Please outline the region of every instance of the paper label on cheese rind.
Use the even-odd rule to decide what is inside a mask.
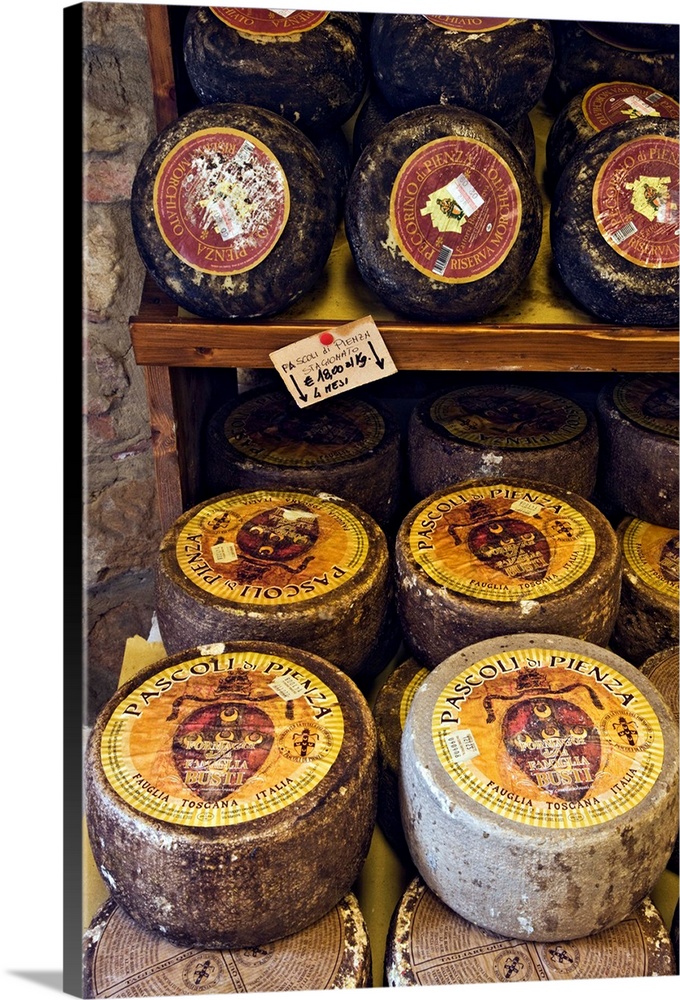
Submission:
[[[399,715],[400,727],[402,732],[406,721],[406,718],[416,692],[430,672],[425,668],[421,668],[409,681],[403,692],[399,707]]]
[[[246,456],[271,465],[307,468],[319,466],[331,466],[357,458],[368,453],[380,443],[385,433],[384,421],[376,409],[363,401],[338,398],[330,408],[322,403],[302,411],[287,394],[272,392],[245,402],[234,409],[225,420],[224,433],[231,446]]]
[[[613,392],[614,403],[624,416],[643,428],[673,439],[678,439],[679,415],[678,381],[676,377],[663,374],[651,374],[624,378],[615,385]]]
[[[604,662],[563,649],[534,647],[498,653],[471,665],[445,685],[437,699],[432,716],[432,737],[437,756],[452,781],[471,799],[500,816],[530,826],[551,829],[591,827],[622,816],[645,799],[660,775],[664,757],[664,739],[655,711],[633,682]],[[451,751],[453,734],[471,734],[478,752],[464,760]]]
[[[408,538],[411,555],[433,581],[458,593],[488,601],[533,600],[561,590],[580,579],[590,566],[595,555],[596,543],[594,531],[584,516],[569,504],[548,494],[494,483],[438,495],[413,519]]]
[[[465,17],[449,15],[422,15],[430,22],[449,31],[469,33],[485,33],[493,31],[513,23],[513,19],[494,17]]]
[[[483,447],[520,450],[549,447],[568,442],[581,434],[587,425],[587,417],[582,408],[568,399],[543,390],[527,387],[504,385],[477,385],[454,390],[437,398],[430,408],[431,419],[440,425],[454,437]]]
[[[243,606],[268,607],[305,602],[332,592],[355,577],[366,563],[369,545],[366,529],[352,513],[331,501],[308,494],[289,491],[254,491],[221,498],[204,506],[179,531],[175,547],[177,563],[184,577],[204,592]],[[216,558],[221,552],[235,556],[225,561]]]
[[[589,125],[598,132],[611,125],[642,117],[661,117],[678,119],[679,107],[678,102],[648,85],[625,81],[617,81],[597,84],[588,89],[582,98],[581,107],[585,118]]]
[[[677,600],[679,592],[679,574],[680,534],[678,530],[655,525],[638,519],[632,519],[624,531],[622,541],[623,554],[633,573],[645,583],[665,597]]]
[[[276,37],[296,34],[308,31],[320,25],[328,16],[328,12],[295,9],[211,7],[212,13],[225,24],[241,33]]]
[[[136,810],[151,818],[190,827],[228,826],[275,814],[303,797],[317,786],[338,756],[344,736],[343,712],[334,692],[308,669],[290,660],[258,652],[228,652],[192,659],[167,667],[137,686],[114,710],[103,731],[100,754],[104,772],[115,793]],[[301,691],[295,698],[277,693],[275,682],[285,676],[297,681]]]

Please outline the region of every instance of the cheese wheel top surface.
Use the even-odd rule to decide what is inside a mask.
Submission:
[[[637,586],[641,584],[655,592],[659,601],[677,603],[679,588],[679,542],[680,534],[678,530],[657,525],[633,518],[625,518],[618,531],[621,535],[624,571],[629,576],[632,583]]]

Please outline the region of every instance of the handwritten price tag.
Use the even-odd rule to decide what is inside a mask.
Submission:
[[[397,369],[371,316],[367,316],[303,339],[271,353],[270,358],[300,408],[396,373]]]

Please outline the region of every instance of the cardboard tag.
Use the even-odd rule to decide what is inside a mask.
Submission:
[[[371,316],[367,316],[303,339],[271,353],[270,358],[297,404],[301,408],[395,373],[397,370],[380,333]]]

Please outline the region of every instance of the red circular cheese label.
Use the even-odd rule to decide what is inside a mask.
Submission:
[[[279,239],[288,219],[290,203],[288,182],[280,163],[270,149],[256,137],[237,129],[216,127],[197,131],[177,143],[162,162],[154,184],[153,201],[156,222],[165,242],[175,255],[196,270],[219,275],[237,274],[254,268],[269,254]]]
[[[602,237],[618,254],[637,265],[649,268],[677,268],[680,261],[678,234],[679,171],[678,166],[678,142],[674,138],[649,134],[624,143],[610,155],[600,169],[593,188],[592,203],[594,217]]]
[[[582,100],[582,110],[588,124],[598,132],[611,125],[643,117],[658,117],[679,119],[679,106],[677,101],[647,85],[631,82],[617,81],[610,83],[600,83],[588,89]]]
[[[310,30],[323,22],[328,16],[328,12],[308,10],[256,8],[211,7],[210,9],[217,18],[236,30],[252,34],[277,35],[289,35]]]
[[[518,185],[508,165],[500,155],[483,142],[465,137],[446,136],[432,141],[418,148],[400,168],[391,191],[390,216],[392,232],[404,255],[414,267],[432,279],[452,283],[465,283],[485,277],[504,261],[516,241],[522,218],[521,196]]]
[[[474,33],[492,31],[510,24],[515,19],[487,17],[463,17],[447,15],[424,15],[427,20],[436,25],[451,31]]]

